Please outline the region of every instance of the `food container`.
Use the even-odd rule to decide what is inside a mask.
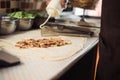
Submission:
[[[27,19],[29,18],[25,19],[19,19],[18,26],[18,30],[28,30],[32,28],[33,23],[33,19]]]
[[[17,20],[16,19],[12,19],[8,17],[2,17],[0,21],[0,34],[8,34],[12,33],[16,30],[17,24]]]

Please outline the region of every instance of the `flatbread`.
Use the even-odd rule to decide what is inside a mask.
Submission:
[[[21,49],[17,47],[15,47],[16,42],[19,42],[17,41],[24,39],[22,38],[26,39],[31,38],[37,39],[42,37],[38,36],[27,36],[26,34],[26,38],[24,33],[24,36],[20,35],[19,35],[12,37],[7,38],[9,39],[2,40],[1,39],[0,44],[2,44],[2,46],[5,50],[10,52],[10,53],[19,57],[25,57],[32,58],[36,58],[48,60],[62,60],[70,57],[77,53],[79,51],[83,49],[84,47],[85,42],[86,44],[87,38],[81,37],[72,37],[62,36],[58,36],[65,40],[69,40],[72,42],[70,43],[72,44],[58,47],[40,48],[35,48]],[[36,35],[38,35],[37,33]]]

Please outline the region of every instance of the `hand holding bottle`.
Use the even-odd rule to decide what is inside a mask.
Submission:
[[[49,16],[48,17],[44,23],[40,25],[40,29],[41,28],[47,23],[51,16],[52,17],[56,17],[60,15],[63,10],[66,6],[65,5],[67,4],[65,4],[67,0],[48,0],[46,1],[47,5],[46,10]]]
[[[47,0],[48,2],[48,6],[47,4],[46,10],[49,16],[54,17],[59,16],[63,10],[66,6],[66,1],[68,0]]]
[[[62,8],[66,8],[66,4],[67,0],[61,0],[61,4]],[[49,2],[52,0],[46,0],[46,3],[49,4]]]

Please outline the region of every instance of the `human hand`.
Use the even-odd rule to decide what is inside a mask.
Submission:
[[[66,8],[66,4],[67,0],[61,0],[61,6],[64,8]]]
[[[67,0],[60,0],[61,2],[61,4],[62,8],[66,8],[66,4]],[[46,3],[49,4],[49,2],[52,0],[46,0]]]

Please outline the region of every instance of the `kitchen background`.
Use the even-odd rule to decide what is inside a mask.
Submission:
[[[20,10],[27,10],[25,11],[34,10],[39,10],[39,11],[43,10],[43,8],[45,5],[45,0],[0,0],[0,12],[1,14],[13,12]]]
[[[46,9],[45,11],[46,4],[45,0],[0,0],[0,16],[4,18],[3,15],[5,16],[6,15],[13,12],[22,11],[31,13],[31,12],[33,13],[34,12],[42,14],[42,18],[41,16],[39,17],[35,17],[33,20],[33,17],[31,21],[31,19],[25,20],[20,20],[20,17],[18,21],[23,25],[21,26],[19,26],[15,25],[17,26],[17,30],[27,30],[31,28],[32,26],[33,30],[35,28],[39,28],[39,25],[43,22],[44,22],[47,16]],[[87,15],[91,16],[100,17],[101,13],[101,1],[103,0],[99,0],[96,4],[96,5],[95,9],[86,9],[75,7],[72,6],[70,0],[67,4],[67,7],[60,16],[56,18],[57,20],[57,18],[66,20],[79,21],[80,21],[82,17],[80,17],[84,15],[82,14],[89,16]],[[8,28],[8,27],[4,26],[3,25],[2,23],[2,25],[3,27],[1,27],[0,25],[0,28],[1,30],[0,33],[2,33],[1,31],[3,31],[2,28],[5,28],[4,29],[4,32],[7,32]],[[9,32],[9,33],[14,31],[15,29]],[[101,21],[97,20],[99,21],[95,22],[95,23],[99,22],[98,23]],[[54,20],[52,17],[50,20]],[[97,26],[98,27],[101,25],[99,24]],[[87,21],[90,19],[85,20]],[[12,29],[9,27],[10,29],[8,30]],[[84,12],[85,9],[85,14]],[[11,27],[11,22],[10,25]],[[24,26],[23,24],[24,22]],[[96,26],[96,24],[94,25]],[[6,24],[6,21],[5,22]],[[26,27],[27,26],[29,27]]]
[[[29,10],[44,11],[45,10],[45,6],[46,6],[45,0],[0,0],[0,14],[3,14],[16,11],[21,10],[29,11]],[[102,0],[99,0],[97,4],[95,9],[93,10],[86,10],[86,14],[89,15],[95,15],[100,16],[101,14],[101,4]],[[69,11],[70,9],[70,11],[73,10],[75,15],[82,15],[82,11],[84,11],[80,8],[76,8],[72,9],[70,8],[72,7],[70,1],[68,4]],[[66,10],[67,12],[68,10],[68,9]]]
[[[0,0],[0,13],[1,17],[3,15],[9,14],[7,13],[15,12],[20,10],[25,11],[35,11],[40,13],[45,11],[45,5],[46,7],[45,0]],[[95,59],[92,59],[96,57],[92,55],[95,55],[94,51],[95,53],[96,51],[95,52],[96,48],[96,46],[94,50],[93,48],[89,53],[92,53],[87,55],[80,61],[74,66],[73,67],[70,71],[66,72],[68,73],[66,74],[61,78],[65,79],[63,78],[68,77],[72,79],[72,77],[75,79],[81,76],[81,80],[83,77],[83,80],[87,80],[86,78],[90,77],[91,79],[91,74],[90,74],[92,70],[91,69],[93,66],[94,61],[93,60]],[[68,7],[65,11],[64,9],[64,12],[59,16],[63,19],[68,19],[72,18],[70,19],[75,20],[77,19],[80,20],[80,16],[83,15],[83,10],[82,8],[78,8],[74,7],[74,9],[70,4],[69,2]],[[101,11],[100,13],[101,10],[100,9],[102,8],[98,7],[102,5],[100,4],[93,10],[90,10],[86,9],[85,11],[85,15],[96,16],[100,16],[101,14],[100,15]],[[9,29],[8,30],[9,26],[2,26],[6,28],[2,28],[10,31],[7,34],[11,32],[14,32],[14,30],[12,31],[9,30],[13,28],[13,27]],[[38,20],[40,19],[38,18],[37,17],[36,21],[39,22]],[[26,26],[26,24],[24,28],[21,29],[27,30],[25,28]],[[101,3],[101,0],[98,2],[99,3]],[[98,19],[97,20],[95,19],[94,21],[97,21]],[[85,21],[89,21],[87,20],[85,19]],[[1,29],[2,29],[1,25],[0,28]],[[71,74],[70,76],[68,75]],[[87,77],[85,76],[88,75]],[[95,27],[94,29],[96,29]],[[5,30],[4,32],[6,32]],[[89,80],[91,80],[90,78]]]

